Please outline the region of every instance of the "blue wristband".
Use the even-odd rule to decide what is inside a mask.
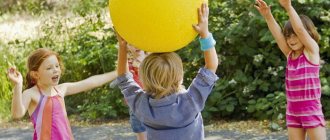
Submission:
[[[205,51],[215,46],[216,42],[214,39],[212,35],[212,33],[208,33],[207,37],[205,38],[199,38],[199,41],[201,46],[201,50],[204,51]]]

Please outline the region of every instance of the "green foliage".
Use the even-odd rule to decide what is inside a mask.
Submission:
[[[270,129],[279,130],[282,126],[285,115],[285,89],[284,80],[286,59],[277,47],[277,45],[268,29],[266,22],[253,6],[254,0],[239,0],[235,1],[219,0],[217,1],[209,1],[210,9],[210,29],[217,42],[216,49],[219,55],[220,64],[217,73],[220,78],[207,101],[203,114],[204,119],[219,118],[244,119],[271,119]],[[50,48],[60,53],[65,64],[66,70],[62,78],[61,83],[81,80],[93,75],[103,73],[114,70],[117,53],[115,46],[116,42],[113,32],[102,19],[100,11],[108,8],[106,0],[94,1],[82,0],[78,2],[70,1],[67,7],[62,5],[62,9],[69,9],[74,13],[82,16],[75,18],[51,17],[43,23],[41,28],[44,36],[34,40],[18,40],[5,44],[1,43],[0,54],[0,78],[1,82],[0,87],[0,105],[3,106],[0,111],[0,118],[9,117],[1,114],[10,114],[11,85],[5,76],[7,67],[14,65],[24,74],[26,59],[29,53],[37,48],[45,47]],[[82,94],[66,97],[67,110],[69,114],[77,114],[84,119],[92,120],[114,118],[127,115],[128,110],[118,89],[109,89],[107,85]],[[330,80],[329,76],[330,70],[330,51],[329,47],[330,33],[330,14],[329,10],[330,4],[328,0],[301,0],[292,2],[299,14],[305,14],[312,19],[322,37],[319,43],[321,56],[324,61],[320,74],[322,85],[322,102],[325,116],[330,118]],[[189,86],[197,71],[204,63],[203,55],[199,48],[199,43],[195,41],[188,46],[178,51],[184,63],[185,73],[184,85]],[[54,7],[42,3],[32,4],[39,0],[27,0],[33,6],[25,6],[13,3],[13,9],[35,12],[46,10],[52,11]],[[272,13],[282,27],[288,18],[285,12],[276,1],[266,0],[272,7]],[[67,26],[69,23],[76,26]]]
[[[103,8],[108,6],[108,0],[92,0],[94,1],[88,0],[80,0],[80,2],[78,3],[73,3],[73,7],[72,9],[74,13],[78,13],[79,15],[84,16],[88,15],[88,14],[93,12],[97,12],[97,13],[101,11]]]
[[[56,12],[56,13],[64,11],[68,12],[69,11],[73,13],[76,13],[82,16],[87,16],[88,14],[95,13],[100,13],[102,9],[108,5],[108,0],[71,0],[67,1],[47,0],[27,0],[23,1],[15,0],[0,0],[0,15],[7,13],[28,13],[34,15],[41,15],[47,12]]]
[[[11,103],[12,95],[11,83],[9,81],[6,76],[7,74],[7,69],[11,66],[15,66],[18,70],[22,70],[24,66],[24,56],[19,52],[23,51],[19,48],[17,48],[13,47],[15,43],[11,43],[7,45],[9,46],[4,45],[0,42],[0,52],[0,82],[1,80],[0,89],[0,106],[1,104],[0,113],[0,120],[8,120],[10,116],[10,107]],[[24,74],[24,72],[21,73]]]

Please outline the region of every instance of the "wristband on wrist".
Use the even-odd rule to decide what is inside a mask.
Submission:
[[[215,46],[216,42],[213,37],[212,33],[208,33],[207,37],[205,38],[199,38],[199,41],[201,46],[201,50],[204,51],[205,51]]]

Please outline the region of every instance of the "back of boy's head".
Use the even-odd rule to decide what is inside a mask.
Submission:
[[[31,72],[34,71],[38,71],[39,68],[43,61],[49,57],[50,56],[55,55],[57,58],[59,62],[60,67],[63,73],[64,69],[64,67],[61,59],[58,53],[55,52],[49,49],[44,48],[40,48],[32,52],[28,58],[27,67],[28,71],[26,77],[27,85],[27,89],[33,87],[36,83],[36,79],[35,79],[31,76]]]
[[[147,56],[142,62],[140,66],[139,74],[144,90],[154,98],[159,99],[168,95],[178,92],[181,88],[183,77],[183,70],[182,61],[180,57],[175,53],[174,52],[171,52],[167,53],[153,53]]]
[[[319,42],[320,38],[319,34],[318,34],[317,30],[312,21],[309,17],[304,15],[301,15],[299,16],[302,22],[304,27],[312,38],[317,42]],[[283,31],[284,35],[286,38],[290,36],[291,34],[295,34],[295,33],[292,26],[290,21],[287,21],[284,27]]]

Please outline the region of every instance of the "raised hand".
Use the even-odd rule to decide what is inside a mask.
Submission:
[[[120,36],[117,32],[113,26],[115,34],[117,39],[120,46],[125,46],[126,48],[127,44],[127,41]]]
[[[206,3],[203,3],[201,6],[201,8],[198,8],[198,23],[197,25],[193,25],[194,29],[195,29],[195,31],[199,33],[201,38],[206,38],[209,32],[208,27],[208,23],[209,9]]]
[[[280,5],[285,9],[289,9],[287,8],[291,7],[291,0],[279,0]]]
[[[18,84],[22,84],[23,82],[23,78],[20,72],[15,69],[17,68],[12,67],[7,70],[7,75],[9,79],[10,79],[12,83],[16,85]]]
[[[255,7],[263,17],[266,17],[271,14],[271,6],[268,6],[267,3],[262,0],[256,0],[256,5],[254,5]]]

